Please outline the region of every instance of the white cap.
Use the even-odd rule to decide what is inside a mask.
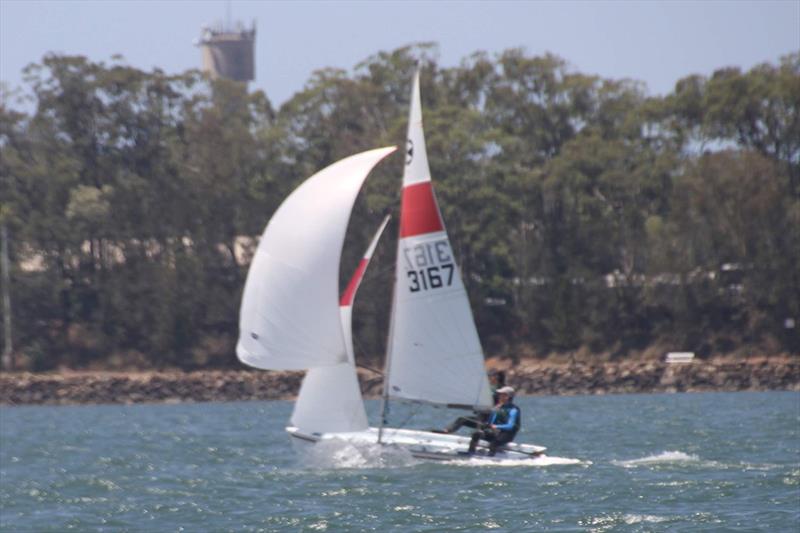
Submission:
[[[497,389],[496,392],[498,394],[506,394],[510,396],[514,396],[515,392],[515,388],[508,386],[504,386],[504,387]]]

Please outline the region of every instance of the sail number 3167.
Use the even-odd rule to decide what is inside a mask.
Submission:
[[[447,239],[432,242],[424,243],[403,249],[404,259],[405,257],[409,291],[413,293],[435,289],[452,285],[455,269]]]

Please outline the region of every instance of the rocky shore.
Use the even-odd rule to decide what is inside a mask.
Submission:
[[[719,391],[800,390],[800,357],[783,357],[740,360],[736,359],[691,362],[687,364],[670,364],[652,361],[592,362],[560,362],[524,360],[515,365],[492,362],[492,367],[505,369],[510,383],[523,395],[561,395],[627,393],[657,393]],[[194,402],[293,399],[298,390],[303,374],[299,372],[269,372],[245,370],[230,371],[166,372],[69,372],[36,374],[28,373],[0,373],[0,405],[125,404],[151,402]],[[360,371],[362,390],[367,398],[380,396],[382,380],[372,372]]]

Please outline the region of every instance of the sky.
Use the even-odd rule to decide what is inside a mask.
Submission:
[[[302,88],[317,68],[336,67],[351,71],[358,63],[375,54],[417,42],[433,41],[439,44],[438,63],[444,67],[456,66],[476,50],[496,54],[510,48],[523,47],[530,56],[551,52],[565,59],[574,71],[615,79],[628,78],[645,82],[649,95],[665,94],[672,90],[676,81],[690,74],[708,75],[718,68],[734,65],[746,70],[762,62],[776,63],[782,55],[800,50],[800,0],[608,1],[380,1],[129,0],[0,0],[0,80],[10,89],[26,91],[21,70],[30,62],[38,62],[49,52],[88,56],[91,60],[109,62],[113,54],[121,54],[129,65],[147,70],[157,67],[172,74],[201,66],[201,50],[193,45],[203,26],[227,19],[257,24],[256,52],[256,79],[250,87],[263,90],[276,108]]]

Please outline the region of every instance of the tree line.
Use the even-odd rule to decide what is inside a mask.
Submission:
[[[263,92],[191,71],[175,75],[132,68],[116,57],[108,64],[77,56],[49,55],[25,70],[32,101],[30,113],[13,108],[7,90],[0,102],[0,219],[9,236],[13,342],[17,367],[41,370],[59,367],[237,367],[234,354],[241,291],[257,237],[283,198],[306,177],[340,158],[377,146],[405,144],[411,75],[418,59],[422,65],[422,98],[428,154],[436,190],[487,354],[540,355],[569,352],[621,357],[653,347],[696,351],[700,354],[800,352],[800,53],[748,69],[728,68],[681,79],[667,96],[649,96],[641,83],[582,74],[554,55],[532,56],[516,48],[494,55],[477,52],[454,67],[439,66],[434,44],[419,44],[371,56],[349,72],[333,68],[316,71],[301,90],[276,110]],[[379,365],[385,346],[397,230],[395,216],[357,297],[354,322],[357,358]],[[395,155],[377,168],[359,197],[348,230],[340,276],[344,286],[383,213],[398,213],[402,159]]]

